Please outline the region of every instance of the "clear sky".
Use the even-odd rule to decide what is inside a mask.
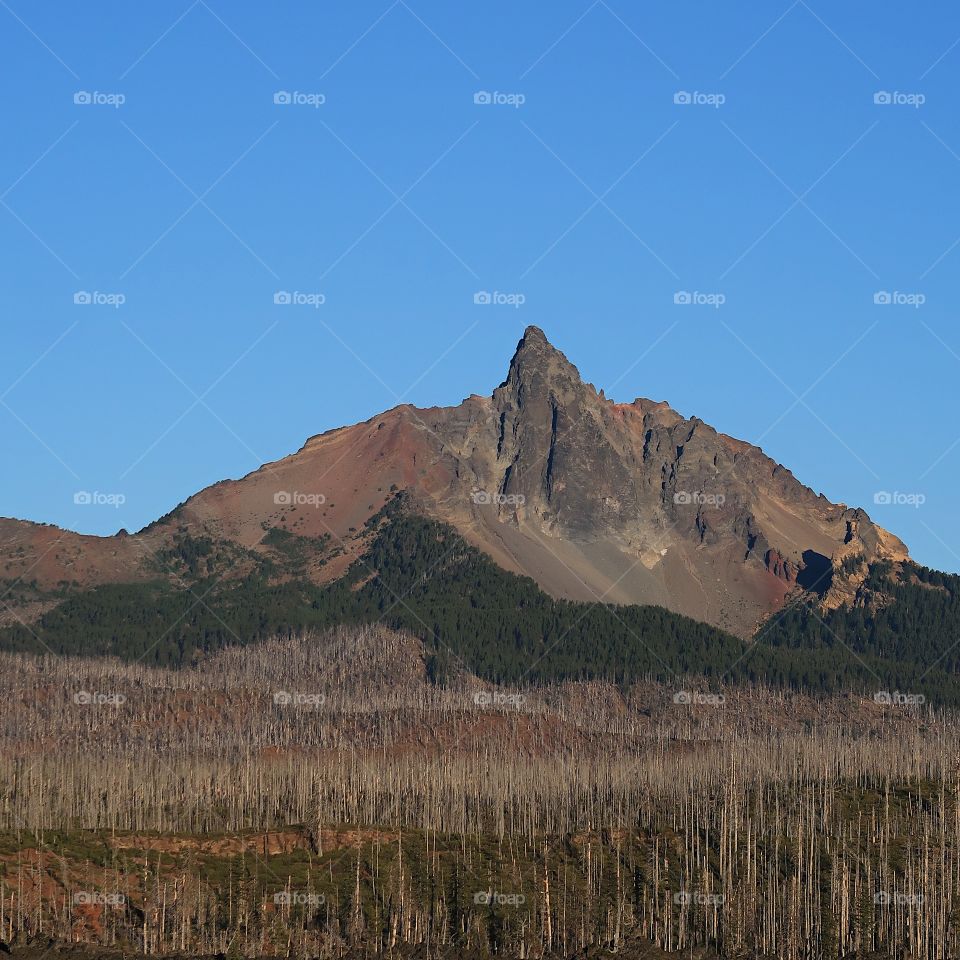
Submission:
[[[524,325],[539,324],[589,380],[618,400],[652,397],[762,447],[830,499],[861,506],[907,541],[919,562],[960,571],[957,273],[960,266],[960,6],[939,1],[913,7],[887,2],[628,3],[622,0],[465,4],[428,0],[328,3],[204,0],[148,3],[0,0],[0,68],[4,81],[0,162],[3,348],[0,352],[0,513],[95,533],[139,528],[200,488],[295,450],[311,434],[369,417],[397,403],[452,404],[499,383]],[[118,496],[123,505],[73,503],[78,490]],[[875,507],[877,492],[906,495]]]

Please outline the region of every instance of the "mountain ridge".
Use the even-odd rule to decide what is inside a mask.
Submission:
[[[261,557],[275,557],[276,542],[265,542],[273,529],[326,546],[301,573],[310,581],[323,584],[343,575],[365,549],[364,524],[401,489],[414,510],[448,524],[505,570],[529,576],[552,596],[581,601],[657,605],[748,637],[765,618],[805,591],[829,606],[851,601],[871,562],[909,560],[904,543],[872,522],[865,510],[829,502],[752,444],[719,433],[698,417],[685,418],[663,401],[614,402],[581,378],[578,370],[538,327],[529,326],[518,343],[504,380],[487,396],[472,394],[456,406],[420,408],[404,403],[364,421],[313,435],[296,451],[236,479],[221,480],[201,490],[138,532],[92,537],[26,521],[0,519],[0,576],[12,583],[28,577],[46,589],[73,583],[79,590],[106,583],[146,581],[158,575],[157,558],[185,536],[229,545],[225,576],[249,573]],[[39,609],[28,604],[11,612],[29,619]]]

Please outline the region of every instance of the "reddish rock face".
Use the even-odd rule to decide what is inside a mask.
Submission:
[[[788,560],[783,557],[777,550],[768,550],[766,553],[766,564],[767,568],[773,575],[789,584],[795,583],[797,578],[798,568]]]
[[[697,418],[686,419],[665,404],[639,399],[629,404],[614,403],[582,381],[576,369],[537,327],[529,327],[518,345],[505,380],[489,397],[472,396],[456,407],[421,409],[403,405],[363,423],[311,438],[299,452],[235,481],[225,481],[201,491],[166,518],[136,534],[97,539],[20,521],[0,520],[0,577],[34,579],[44,586],[71,579],[82,586],[157,576],[156,555],[180,530],[234,544],[246,551],[265,552],[264,531],[276,526],[308,538],[329,537],[343,552],[305,574],[320,582],[340,576],[364,545],[363,522],[403,489],[414,509],[449,523],[506,569],[533,577],[548,593],[578,600],[657,604],[746,636],[795,592],[810,588],[825,598],[845,585],[834,565],[851,558],[907,560],[906,546],[858,510],[827,502],[756,447],[720,434]]]

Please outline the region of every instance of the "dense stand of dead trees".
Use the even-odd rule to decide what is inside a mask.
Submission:
[[[63,845],[70,832],[205,834],[303,825],[311,840],[298,892],[323,902],[274,904],[287,864],[264,851],[223,858],[228,871],[154,851],[100,863],[99,890],[125,890],[123,908],[102,904],[94,925],[100,940],[135,938],[142,950],[338,953],[357,943],[384,950],[413,944],[560,954],[594,945],[621,946],[635,936],[672,951],[708,944],[724,956],[835,957],[873,950],[938,958],[960,955],[960,721],[946,712],[839,697],[825,702],[758,689],[722,691],[724,702],[676,703],[676,689],[648,683],[623,692],[603,684],[571,684],[527,690],[494,690],[465,674],[443,689],[428,684],[419,643],[373,627],[222,652],[195,670],[174,673],[105,661],[0,656],[0,827],[8,838],[0,896],[0,937],[44,929],[85,937],[91,929],[68,896],[77,883],[92,883]],[[351,842],[329,845],[331,827],[348,824],[360,832]],[[43,895],[43,879],[58,877],[57,894]]]

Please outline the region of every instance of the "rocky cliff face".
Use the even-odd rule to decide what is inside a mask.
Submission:
[[[697,418],[685,419],[665,404],[639,399],[629,404],[614,403],[581,379],[577,370],[537,327],[529,327],[518,345],[505,380],[489,397],[471,397],[453,409],[399,407],[369,421],[313,438],[297,453],[239,480],[223,482],[199,493],[166,519],[129,538],[91,538],[13,521],[0,523],[0,576],[11,578],[33,568],[45,583],[77,578],[82,585],[147,576],[155,553],[183,532],[225,541],[254,552],[268,551],[263,532],[275,526],[308,538],[328,537],[342,547],[337,558],[305,573],[315,579],[336,577],[363,548],[362,523],[400,488],[416,509],[448,522],[505,568],[531,576],[553,595],[615,603],[654,603],[748,636],[767,615],[800,591],[815,593],[828,605],[850,601],[869,563],[878,559],[907,560],[907,550],[897,538],[873,524],[865,512],[828,502],[750,444],[722,435]],[[304,505],[278,503],[278,493],[315,497]]]
[[[541,329],[530,327],[520,342],[505,379],[489,400],[476,398],[451,411],[424,411],[429,431],[444,439],[436,453],[431,483],[414,485],[422,508],[447,520],[506,567],[534,576],[548,592],[577,599],[659,604],[745,635],[796,591],[811,591],[826,599],[848,590],[852,558],[905,560],[908,552],[901,542],[872,523],[866,513],[831,503],[796,480],[790,471],[766,457],[760,449],[722,435],[697,418],[685,419],[664,404],[639,399],[630,404],[616,404],[582,381],[575,367],[548,342]]]

